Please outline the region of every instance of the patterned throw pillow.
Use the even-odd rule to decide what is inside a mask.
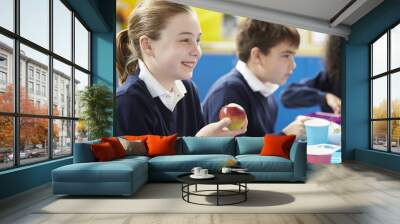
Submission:
[[[144,142],[140,140],[127,140],[123,138],[119,137],[119,140],[126,152],[126,155],[135,155],[146,156],[147,154],[147,150]]]

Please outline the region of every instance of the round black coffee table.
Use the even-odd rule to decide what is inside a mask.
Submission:
[[[182,199],[187,202],[190,203],[202,205],[217,205],[217,206],[238,204],[247,200],[247,193],[249,190],[246,184],[255,180],[255,178],[253,175],[246,173],[231,173],[225,174],[219,173],[213,174],[215,177],[211,179],[194,179],[190,177],[191,173],[186,174],[178,175],[177,180],[183,184],[181,189],[182,193]],[[197,203],[190,200],[190,196],[216,197],[216,204],[207,204]],[[239,200],[229,203],[220,203],[221,197],[229,197],[232,196],[241,196]],[[196,185],[216,185],[216,190],[198,190]],[[238,190],[226,190],[220,189],[220,185],[234,185],[238,186]],[[190,191],[190,186],[195,185],[195,191]],[[215,192],[215,194],[206,194],[204,193]]]

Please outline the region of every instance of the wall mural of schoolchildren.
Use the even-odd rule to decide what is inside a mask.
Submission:
[[[308,144],[307,153],[308,163],[341,163],[341,94],[340,90],[341,70],[341,48],[344,40],[341,38],[299,29],[284,25],[270,23],[162,1],[117,0],[117,70],[119,81],[117,92],[117,135],[143,135],[147,134],[187,136],[237,136],[294,135],[299,139],[307,139]],[[221,117],[222,110],[226,114],[230,109],[235,110],[244,110],[245,114],[241,119]],[[162,17],[154,18],[157,10]]]

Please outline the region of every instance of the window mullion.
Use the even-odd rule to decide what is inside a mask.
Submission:
[[[387,95],[387,108],[388,112],[387,114],[388,118],[391,118],[391,77],[390,73],[388,74],[387,75],[387,90],[388,88]],[[387,33],[387,71],[391,70],[390,69],[390,28],[389,31]],[[388,152],[391,152],[391,121],[392,120],[388,119],[387,126],[387,133],[388,139],[387,137],[388,144],[387,142],[388,148]]]
[[[14,38],[14,61],[13,65],[14,77],[14,110],[15,114],[19,114],[20,112],[20,55],[20,42],[18,38]],[[20,142],[20,119],[18,116],[14,116],[14,136],[13,134],[14,142],[14,166],[19,166],[20,162],[20,155],[19,151],[20,147],[19,148]],[[14,0],[14,30],[18,36],[20,32],[20,0]]]
[[[373,67],[372,59],[373,53],[373,47],[372,43],[369,47],[369,53],[370,51],[369,60],[369,70],[370,68],[369,75],[369,86],[370,84],[369,93],[369,118],[370,120],[369,125],[370,136],[369,134],[370,139],[369,143],[370,147],[370,149],[373,149],[373,143],[374,139],[373,132],[373,120],[372,122],[373,116],[373,81],[372,77]]]
[[[75,118],[75,19],[74,21],[75,16],[75,12],[73,11],[72,10],[71,21],[72,25],[72,29],[71,36],[72,34],[71,42],[72,40],[71,49],[72,62],[73,66],[71,68],[71,91],[72,95],[71,96],[72,100],[71,111],[71,117]],[[71,133],[71,145],[72,155],[74,154],[75,132],[76,121],[74,119],[71,123],[72,128]]]
[[[48,83],[49,83],[48,87],[49,95],[48,93],[49,103],[49,108],[48,112],[50,117],[49,116],[48,123],[48,145],[49,159],[53,159],[53,120],[52,118],[53,114],[53,91],[52,93],[53,87],[53,59],[52,55],[49,55],[49,64],[48,79]],[[50,52],[53,52],[53,0],[49,0],[49,48]]]

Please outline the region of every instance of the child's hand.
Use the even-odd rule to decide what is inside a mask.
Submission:
[[[328,92],[325,96],[327,104],[330,106],[334,113],[335,114],[340,114],[341,112],[341,99],[336,96],[336,95],[329,93]]]
[[[211,123],[203,127],[196,135],[198,137],[213,136],[218,137],[231,137],[243,134],[247,131],[248,120],[246,119],[244,124],[241,129],[237,130],[230,130],[227,128],[231,122],[230,118],[224,118],[217,122]]]
[[[282,132],[286,135],[296,135],[296,139],[304,138],[305,134],[305,131],[304,122],[313,118],[306,116],[299,115],[301,116],[297,116],[296,119],[283,129]]]

